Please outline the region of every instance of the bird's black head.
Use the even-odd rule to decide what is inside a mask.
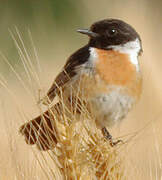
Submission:
[[[88,35],[90,37],[89,44],[92,47],[94,47],[102,49],[111,49],[112,46],[116,46],[119,45],[123,46],[125,44],[129,42],[134,42],[132,41],[138,40],[141,47],[141,40],[139,35],[135,30],[135,29],[128,24],[121,20],[115,19],[106,19],[97,22],[93,24],[92,25],[89,30],[87,29],[78,30],[78,32]]]

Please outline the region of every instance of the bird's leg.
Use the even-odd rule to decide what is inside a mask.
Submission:
[[[102,133],[104,137],[108,140],[109,140],[109,142],[112,147],[118,144],[119,143],[124,142],[121,140],[113,141],[113,139],[111,135],[105,127],[103,128],[102,129]]]

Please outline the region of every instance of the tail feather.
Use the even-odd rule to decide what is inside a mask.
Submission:
[[[61,102],[56,103],[50,110],[45,112],[41,115],[32,120],[31,120],[20,127],[20,132],[25,138],[26,143],[30,145],[32,145],[36,144],[39,149],[42,150],[49,150],[51,149],[57,144],[59,136],[55,122],[55,118],[61,122],[63,120],[64,123],[64,117],[65,113],[67,118],[68,117],[71,118],[75,113],[78,114],[79,114],[83,111],[81,110],[82,104],[78,99],[74,98],[67,98],[66,107],[67,108],[63,107]]]
[[[54,117],[52,113],[57,113],[59,112],[59,104],[56,104],[53,109],[52,112],[48,111],[44,112],[43,114],[32,120],[31,120],[20,127],[20,130],[19,130],[22,135],[24,135],[26,143],[30,145],[32,145],[36,144],[39,149],[42,150],[48,150],[53,148],[57,143],[56,132],[57,134],[54,122]]]

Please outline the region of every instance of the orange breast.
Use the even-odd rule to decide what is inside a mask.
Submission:
[[[130,58],[129,60],[129,55],[125,54],[116,51],[110,50],[112,51],[102,50],[96,49],[97,55],[98,53],[98,58],[96,62],[96,71],[98,75],[99,73],[100,78],[108,85],[114,85],[126,87],[126,88],[130,94],[135,96],[139,97],[141,93],[141,86],[142,82],[140,73],[138,72],[137,71],[135,65],[131,63]]]

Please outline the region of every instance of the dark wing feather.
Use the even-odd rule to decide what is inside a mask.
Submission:
[[[57,95],[60,90],[60,88],[63,88],[66,83],[72,78],[76,75],[75,68],[76,70],[76,67],[81,65],[88,61],[89,55],[90,55],[89,50],[89,46],[87,45],[83,47],[70,56],[65,65],[62,71],[56,78],[50,89],[48,90],[47,95],[50,101],[52,101],[56,95]]]

